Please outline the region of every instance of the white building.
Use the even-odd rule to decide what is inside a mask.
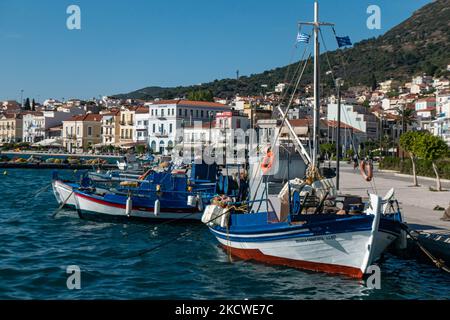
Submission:
[[[363,106],[357,105],[352,105],[342,104],[341,107],[341,122],[354,128],[362,132],[366,133],[368,139],[374,140],[378,138],[378,124],[376,116],[370,113],[369,109]],[[327,117],[328,121],[337,121],[337,117],[338,113],[337,108],[337,104],[328,104]]]
[[[69,112],[52,111],[34,112],[27,112],[23,117],[23,141],[30,143],[35,143],[43,140],[47,138],[48,131],[50,128],[62,125],[63,121],[67,120],[75,115],[79,115],[83,114],[83,110],[76,108],[71,108]]]
[[[284,92],[285,88],[286,88],[286,84],[284,83],[280,83],[276,85],[275,88],[275,92],[280,93]]]
[[[209,122],[215,119],[216,114],[225,111],[231,111],[231,107],[229,106],[212,102],[207,102],[183,100],[163,100],[145,104],[149,107],[148,140],[152,151],[166,154],[178,143],[182,141],[183,135],[182,131],[184,127],[193,126],[195,122]]]
[[[437,107],[436,106],[436,98],[432,97],[428,97],[430,98],[425,98],[417,100],[415,104],[415,111],[426,110]]]
[[[437,93],[436,98],[436,103],[437,113],[439,116],[450,117],[450,90],[446,90],[448,91],[444,91]]]
[[[135,112],[135,122],[134,139],[132,140],[138,144],[148,144],[149,142],[149,126],[150,118],[149,109],[148,105],[143,107],[138,107]]]

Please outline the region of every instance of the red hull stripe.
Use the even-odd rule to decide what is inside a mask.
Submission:
[[[98,203],[105,206],[118,208],[122,209],[126,209],[126,205],[125,205],[109,202],[92,197],[87,196],[83,194],[77,193],[76,192],[75,196],[80,197],[92,202]],[[192,213],[196,212],[194,210],[199,211],[195,209],[197,208],[191,208],[193,209],[188,208],[184,209],[176,208],[161,208],[160,212],[181,213]],[[154,212],[154,208],[148,207],[137,207],[133,206],[132,210],[140,211]]]
[[[342,274],[353,278],[362,279],[364,275],[360,269],[352,267],[343,266],[328,264],[305,261],[301,261],[285,258],[276,257],[263,254],[259,249],[238,249],[222,245],[222,248],[236,257],[245,260],[250,260],[257,261],[273,265],[285,266],[300,269],[319,272],[323,272],[331,274]]]

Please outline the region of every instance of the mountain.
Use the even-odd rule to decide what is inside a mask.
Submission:
[[[414,75],[424,73],[431,75],[441,76],[448,75],[447,66],[450,62],[450,0],[436,0],[418,10],[408,19],[381,36],[359,42],[351,48],[329,52],[321,55],[322,75],[322,81],[325,92],[332,90],[332,81],[331,76],[324,74],[329,70],[328,59],[336,76],[344,78],[347,86],[362,85],[372,86],[375,79],[379,82],[392,78],[403,81],[409,79]],[[214,96],[224,98],[231,97],[238,93],[243,96],[260,94],[263,84],[268,85],[269,90],[277,84],[286,80],[287,72],[294,70],[295,66],[291,65],[236,79],[225,79],[199,85],[167,88],[161,87],[149,87],[125,94],[116,95],[115,98],[131,98],[140,99],[169,98],[186,96],[190,92],[200,90],[211,90]],[[313,63],[309,63],[302,81],[302,86],[312,82]]]

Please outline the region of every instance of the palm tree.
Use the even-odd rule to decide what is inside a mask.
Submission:
[[[411,106],[400,106],[402,107],[397,107],[396,109],[399,115],[399,119],[401,123],[401,129],[402,127],[401,134],[399,135],[403,134],[408,131],[407,130],[408,126],[410,126],[416,122],[416,113],[415,109],[411,108]],[[398,138],[397,143],[398,151],[400,148],[400,142]],[[402,151],[401,158],[404,159],[404,154]]]
[[[403,105],[403,107],[397,107],[397,111],[400,117],[400,119],[402,127],[402,133],[406,132],[409,125],[412,125],[416,120],[416,113],[415,109],[412,108],[407,106],[406,109]]]

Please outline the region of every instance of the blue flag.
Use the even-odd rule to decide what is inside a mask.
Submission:
[[[297,43],[309,43],[310,37],[310,35],[303,33],[298,33],[297,38]]]
[[[346,46],[351,46],[352,44],[352,43],[349,37],[348,36],[342,37],[340,37],[336,36],[336,38],[339,48]]]

